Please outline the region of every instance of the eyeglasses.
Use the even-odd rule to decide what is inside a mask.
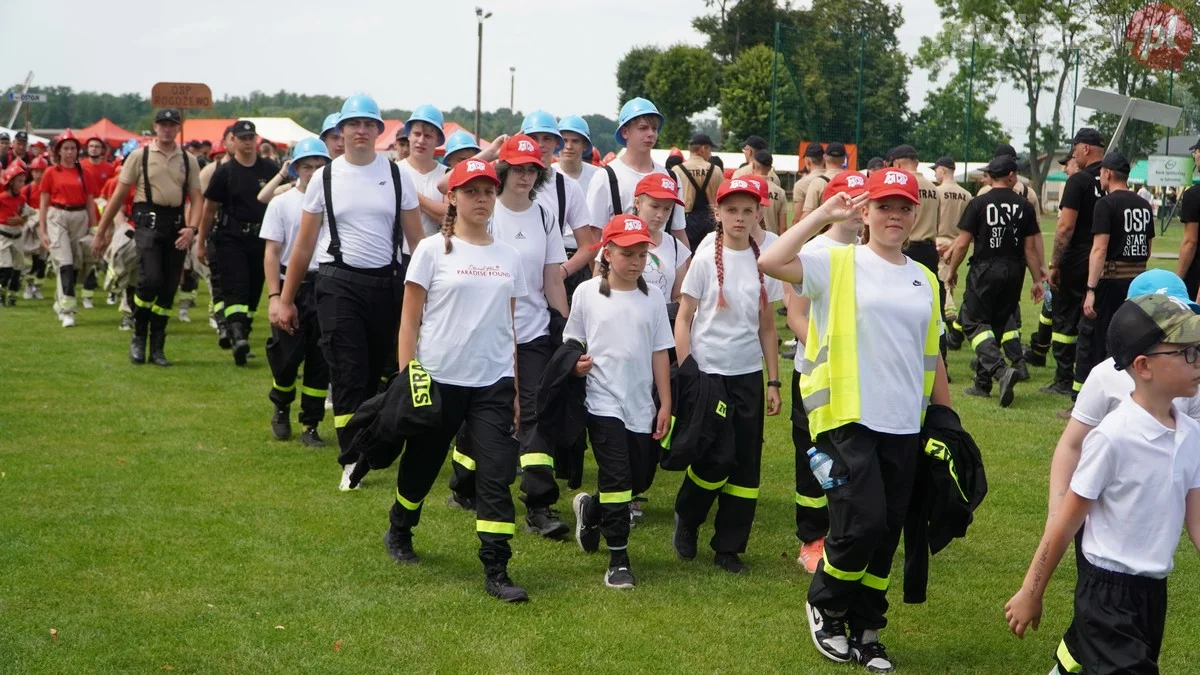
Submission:
[[[1144,354],[1146,356],[1170,355],[1183,354],[1186,364],[1194,364],[1200,356],[1200,345],[1193,345],[1182,349],[1157,352],[1152,352]]]

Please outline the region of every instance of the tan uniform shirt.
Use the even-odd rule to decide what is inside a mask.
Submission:
[[[675,179],[680,186],[685,213],[690,213],[695,205],[696,189],[688,179],[689,174],[697,187],[704,187],[709,206],[715,205],[717,191],[723,179],[723,175],[719,167],[714,166],[706,159],[699,157],[690,157],[677,167],[671,169],[675,174]],[[711,168],[712,174],[707,186],[704,185],[705,178]]]
[[[936,186],[921,173],[916,173],[920,200],[920,204],[917,211],[916,224],[910,236],[911,241],[923,241],[935,239],[939,232],[938,222],[940,205],[939,196]]]
[[[810,171],[798,179],[794,185],[792,198],[795,213],[794,216],[798,220],[806,195],[807,191],[809,185],[816,175],[816,171]]]
[[[824,191],[833,177],[840,173],[840,169],[834,170],[824,168],[809,175],[813,177],[808,185],[801,212],[810,212],[816,210],[824,201],[823,197]]]
[[[206,192],[212,176],[218,166],[228,160],[228,154],[226,156],[217,161],[213,161],[206,165],[203,170],[201,170],[199,178],[200,184],[200,188],[202,193]]]
[[[767,185],[771,204],[766,210],[764,217],[765,222],[764,229],[771,232],[778,234],[780,233],[780,219],[785,217],[787,206],[786,192],[778,185],[768,181]]]
[[[752,174],[753,170],[752,165],[748,163],[734,171],[733,177],[739,177]],[[772,167],[766,176],[767,180],[777,185],[781,184],[780,178]]]
[[[958,237],[958,225],[969,203],[973,198],[970,192],[957,183],[948,181],[941,184],[936,188],[939,200],[939,210],[937,243],[946,244],[953,242]]]
[[[1013,189],[1017,194],[1023,197],[1033,205],[1035,214],[1039,219],[1042,214],[1039,197],[1029,184],[1023,178],[1019,177],[1018,182]],[[981,196],[992,189],[990,185],[983,185],[975,196]]]
[[[143,154],[149,151],[148,164],[149,181],[154,203],[161,206],[174,207],[181,206],[186,195],[184,188],[185,160],[189,165],[186,192],[200,189],[200,168],[195,157],[185,152],[177,145],[171,153],[165,153],[157,147],[157,143],[152,143],[131,153],[123,164],[119,182],[135,186],[134,203],[147,202],[142,177]]]

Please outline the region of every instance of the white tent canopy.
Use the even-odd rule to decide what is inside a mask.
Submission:
[[[28,134],[29,142],[31,145],[39,141],[49,146],[52,139],[44,137],[31,133]],[[20,129],[10,129],[6,127],[0,126],[0,132],[6,133],[9,135],[10,139],[14,137],[17,132],[22,130]]]
[[[268,139],[274,143],[282,143],[290,146],[305,138],[316,135],[315,132],[309,131],[290,118],[282,117],[251,117],[246,119],[254,123],[259,136]]]

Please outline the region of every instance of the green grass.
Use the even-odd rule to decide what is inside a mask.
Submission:
[[[413,569],[392,564],[379,542],[393,494],[393,472],[373,473],[359,492],[339,494],[334,450],[312,451],[270,439],[269,372],[262,357],[237,370],[204,323],[172,323],[167,352],[177,365],[169,370],[129,366],[113,308],[83,311],[75,330],[58,328],[47,300],[0,311],[0,386],[6,394],[0,409],[0,672],[183,672],[862,672],[821,660],[808,638],[802,604],[809,579],[794,563],[792,449],[786,415],[768,420],[762,495],[747,557],[753,574],[737,579],[715,570],[706,556],[691,564],[676,561],[669,544],[672,500],[680,475],[661,472],[651,494],[647,524],[634,530],[630,547],[640,586],[624,594],[601,584],[606,558],[522,533],[515,538],[511,572],[534,598],[525,606],[502,606],[484,594],[471,517],[446,507],[445,471],[430,496],[416,543],[425,561]],[[1074,571],[1068,560],[1051,585],[1043,628],[1022,643],[1007,633],[1002,605],[1017,588],[1043,528],[1049,458],[1063,424],[1053,414],[1065,401],[1036,393],[1052,372],[1036,368],[1010,408],[960,395],[968,380],[966,351],[949,356],[956,404],[985,453],[991,490],[968,536],[934,558],[928,604],[900,604],[900,564],[893,572],[891,624],[883,639],[905,673],[1043,673],[1070,618]],[[1162,665],[1164,672],[1190,672],[1200,629],[1200,558],[1186,541],[1178,554]],[[1025,327],[1036,326],[1036,306],[1025,302]],[[261,355],[264,333],[258,332],[254,347]],[[591,466],[584,485],[595,486]]]

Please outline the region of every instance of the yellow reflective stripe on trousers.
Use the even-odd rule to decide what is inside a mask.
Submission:
[[[701,488],[711,491],[715,491],[721,489],[726,483],[728,479],[726,478],[716,482],[712,482],[701,479],[695,473],[690,465],[689,465],[686,471],[688,478],[690,479]]]
[[[1056,650],[1056,656],[1059,662],[1066,668],[1068,673],[1079,673],[1083,672],[1083,668],[1081,664],[1077,662],[1070,652],[1063,639]]]
[[[977,350],[978,346],[989,338],[994,338],[994,333],[989,330],[975,336],[971,341],[971,348]]]
[[[1019,330],[1013,330],[1011,331],[1003,332],[1001,342],[1007,342],[1011,340],[1020,340],[1021,336]]]
[[[1077,393],[1080,392],[1083,385],[1081,382],[1075,381],[1072,383],[1072,387],[1073,391]]]
[[[452,451],[452,461],[459,464],[470,471],[476,471],[476,462],[470,457],[462,453],[456,448]]]
[[[296,387],[295,383],[289,386],[282,386],[273,380],[272,385],[273,389],[282,392],[291,392],[295,391]]]
[[[415,511],[420,508],[421,501],[416,502],[412,502],[404,498],[400,493],[398,487],[396,490],[396,500],[404,509],[411,511]]]
[[[300,390],[303,395],[320,398],[325,398],[328,392],[323,389],[316,389],[301,385]]]
[[[238,313],[247,314],[249,313],[249,309],[248,305],[229,305],[225,307],[224,312],[225,317],[229,317]]]
[[[553,458],[548,454],[542,453],[528,453],[520,457],[520,467],[525,468],[531,466],[543,466],[554,467],[554,462]]]
[[[334,425],[335,429],[345,427],[353,416],[353,412],[348,414],[340,415],[334,415]]]
[[[1077,341],[1077,336],[1073,336],[1062,334],[1063,333],[1052,332],[1050,341],[1062,344],[1075,344]]]
[[[503,535],[515,535],[516,527],[514,523],[510,523],[494,521],[476,520],[476,530],[480,533],[487,533]]]
[[[752,500],[757,500],[759,495],[759,488],[755,487],[754,488],[735,485],[727,482],[722,488],[723,493],[736,497]]]
[[[806,508],[824,508],[828,505],[827,497],[823,495],[815,498],[802,495],[799,493],[795,493],[795,501],[797,505]]]
[[[223,301],[214,304],[212,307],[214,313],[223,315],[223,310],[224,312],[225,305]]]
[[[1053,321],[1051,317],[1048,317],[1043,314],[1039,314],[1039,324],[1049,326],[1053,324]]]
[[[599,492],[599,500],[601,504],[616,504],[627,503],[632,500],[632,490],[617,492]]]
[[[879,577],[868,573],[864,573],[860,581],[861,584],[869,588],[881,591],[886,591],[890,584],[889,577]]]
[[[860,571],[856,572],[841,570],[833,566],[829,561],[826,553],[823,557],[823,566],[824,572],[837,579],[844,581],[860,581],[866,573],[866,568]]]
[[[165,316],[169,314],[170,310],[156,305],[155,302],[143,300],[135,294],[134,297],[134,303],[137,307],[149,310],[153,313]]]

